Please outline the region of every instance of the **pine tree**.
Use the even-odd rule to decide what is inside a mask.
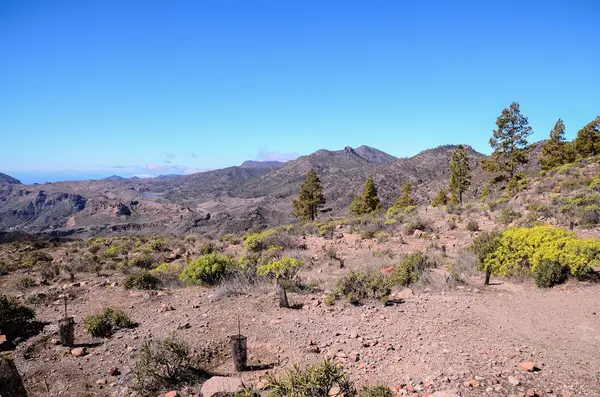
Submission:
[[[596,119],[589,123],[578,132],[577,137],[574,142],[576,150],[581,157],[586,158],[600,154],[600,115]]]
[[[401,195],[393,206],[398,208],[403,209],[417,204],[417,200],[413,196],[413,192],[412,185],[408,182],[404,182],[401,188]]]
[[[312,221],[317,217],[318,208],[325,204],[325,199],[323,193],[323,188],[320,180],[313,168],[307,174],[305,181],[302,184],[299,193],[298,198],[293,200],[293,206],[294,210],[293,215],[304,220],[308,220]]]
[[[371,213],[380,210],[381,206],[376,187],[372,177],[368,177],[362,194],[355,197],[351,204],[350,209],[350,213],[354,215],[358,215]]]
[[[528,144],[527,137],[533,132],[526,117],[521,114],[518,102],[513,102],[510,107],[503,110],[501,115],[496,119],[497,129],[493,131],[493,136],[489,142],[494,151],[491,159],[482,161],[482,165],[485,170],[489,172],[499,172],[505,179],[509,179],[513,177],[518,166],[527,163],[527,154]]]
[[[462,204],[463,200],[463,195],[467,190],[471,183],[471,172],[467,153],[463,146],[459,145],[452,155],[452,159],[450,167],[451,175],[450,174],[449,188],[452,196],[451,203],[458,203]]]
[[[543,144],[542,149],[542,157],[540,158],[540,162],[542,170],[548,170],[564,164],[568,164],[576,160],[576,153],[571,143],[566,141],[565,136],[565,126],[563,121],[560,118],[550,132],[550,139]]]
[[[440,205],[445,205],[448,203],[447,190],[445,189],[441,189],[438,194],[432,203],[432,207],[436,207]]]

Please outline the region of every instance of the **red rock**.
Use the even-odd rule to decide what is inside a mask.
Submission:
[[[317,346],[311,345],[313,346],[308,346],[306,350],[309,353],[320,353],[320,348]]]
[[[528,397],[532,397],[541,396],[542,394],[535,389],[533,388],[527,390],[526,394]]]
[[[379,271],[381,271],[381,273],[385,274],[389,274],[394,271],[394,266],[390,266],[388,267],[383,268]]]
[[[480,385],[478,381],[474,379],[472,379],[469,381],[469,385],[474,388],[478,388]]]
[[[170,391],[166,393],[165,393],[164,397],[178,397],[179,395],[177,391]]]
[[[410,393],[416,392],[415,391],[414,387],[410,384],[409,383],[406,387],[406,391]]]
[[[521,363],[518,365],[518,369],[521,371],[532,372],[536,371],[538,369],[535,362],[529,361],[531,362],[525,362]]]
[[[6,351],[11,350],[11,343],[6,339],[8,338],[4,335],[0,335],[0,352],[2,351]]]

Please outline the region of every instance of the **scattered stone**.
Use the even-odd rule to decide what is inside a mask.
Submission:
[[[84,348],[80,347],[79,347],[71,350],[71,354],[76,357],[81,357],[86,355],[87,354]]]
[[[526,394],[528,397],[532,397],[541,396],[541,392],[540,394],[536,389],[532,388],[527,390]]]
[[[525,362],[521,363],[518,365],[518,369],[521,371],[529,372],[533,372],[537,370],[539,370],[538,369],[535,362],[529,361],[531,362]]]
[[[429,397],[461,397],[458,391],[454,390],[448,390],[446,391],[438,391],[430,395]]]
[[[520,385],[520,381],[516,377],[510,376],[508,377],[508,381],[511,385],[516,386]]]
[[[188,329],[191,328],[191,324],[188,322],[189,323],[182,324],[177,327],[178,330]]]
[[[106,385],[108,383],[106,379],[98,379],[95,383],[98,385],[103,386],[101,385]]]
[[[176,309],[171,305],[163,304],[161,307],[160,312],[165,313],[163,312],[173,311]]]
[[[173,391],[170,391],[166,393],[165,393],[164,397],[178,397],[179,395],[177,391],[171,390]]]
[[[204,397],[209,397],[224,396],[228,395],[227,393],[231,394],[243,391],[244,387],[243,383],[240,379],[231,377],[223,377],[215,376],[206,381],[203,385],[201,389],[201,395]]]
[[[319,346],[311,345],[306,348],[306,352],[311,353],[316,353],[316,354],[320,353],[321,350],[320,350]]]
[[[112,367],[109,372],[109,375],[112,376],[119,376],[121,374],[120,370],[116,367]]]

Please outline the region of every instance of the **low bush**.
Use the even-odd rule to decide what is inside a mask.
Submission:
[[[101,314],[87,316],[84,320],[84,328],[92,337],[102,337],[107,338],[113,335],[115,331],[121,328],[128,328],[134,325],[131,319],[121,310],[110,308],[105,308]]]
[[[507,225],[518,219],[521,215],[519,212],[517,212],[510,208],[503,208],[500,215],[498,221],[503,224]]]
[[[149,245],[152,250],[158,252],[163,252],[168,251],[168,243],[166,240],[162,239],[155,239],[151,241],[150,241]]]
[[[0,329],[4,329],[4,326],[8,324],[24,324],[35,318],[35,311],[29,307],[19,304],[15,298],[2,294],[0,297]]]
[[[35,280],[29,277],[23,277],[16,282],[15,286],[19,291],[20,292],[24,294],[25,293],[30,289],[36,286],[36,284]]]
[[[353,304],[360,304],[367,299],[377,299],[385,302],[391,293],[391,285],[388,279],[382,274],[374,270],[370,269],[360,272],[352,271],[338,281],[330,296],[329,301],[340,299],[344,299]]]
[[[251,234],[245,237],[244,241],[247,250],[253,252],[259,252],[266,249],[274,243],[274,237],[278,235],[279,231],[276,229],[268,229],[261,232]]]
[[[159,289],[162,284],[161,280],[152,273],[147,271],[138,271],[128,275],[124,283],[125,289],[152,290]]]
[[[203,255],[194,261],[190,262],[183,270],[179,276],[180,280],[188,284],[212,286],[217,284],[233,270],[235,266],[235,261],[232,257],[220,254],[213,253],[211,254]]]
[[[156,259],[154,255],[146,253],[142,253],[134,257],[129,261],[129,265],[131,266],[140,268],[145,269],[149,269],[153,267],[156,263]]]
[[[200,246],[199,250],[202,255],[205,255],[213,253],[217,251],[217,249],[216,245],[212,242],[205,242]]]
[[[428,258],[428,256],[420,252],[412,253],[404,257],[396,267],[395,267],[390,276],[390,281],[392,285],[396,285],[407,286],[412,283],[416,283],[419,279],[421,274],[427,269],[435,267],[435,263]]]
[[[115,259],[124,252],[124,250],[123,246],[119,245],[115,245],[109,247],[104,250],[102,254],[105,258],[114,259]]]
[[[511,228],[502,233],[501,237],[494,242],[496,248],[491,252],[482,252],[478,257],[483,268],[489,269],[495,274],[507,276],[514,275],[534,275],[539,274],[542,279],[555,279],[550,275],[557,274],[559,267],[569,274],[577,277],[587,274],[592,267],[600,264],[600,240],[593,239],[581,240],[577,239],[574,233],[558,228],[547,226],[540,226],[532,228]],[[482,246],[473,249],[482,250]],[[474,248],[478,242],[474,241]],[[544,270],[539,270],[540,265]]]
[[[360,393],[360,397],[394,397],[395,395],[388,386],[384,385],[378,385],[376,386],[366,386],[361,389]]]
[[[49,254],[43,251],[34,251],[29,254],[25,260],[21,265],[23,267],[32,267],[41,264],[45,264],[49,263],[53,261],[53,257]]]
[[[466,227],[468,231],[474,232],[479,231],[479,225],[477,221],[471,220],[467,223]]]
[[[536,268],[534,272],[534,279],[537,287],[542,288],[549,288],[553,286],[561,283],[565,281],[567,277],[568,273],[567,269],[563,265],[558,262],[550,260],[542,260]]]
[[[179,278],[182,270],[180,265],[176,264],[168,263],[164,263],[151,270],[151,274],[157,277],[163,285],[179,286],[182,284]]]
[[[353,384],[344,372],[342,367],[335,365],[330,359],[323,362],[315,364],[304,370],[296,365],[283,376],[279,378],[269,374],[266,379],[271,390],[270,397],[321,397],[331,395],[329,391],[335,388],[340,391],[336,396],[357,397],[357,392]]]
[[[423,219],[419,217],[414,217],[408,220],[405,224],[403,230],[406,235],[412,235],[416,230],[420,230],[426,232],[433,232],[433,225],[431,221]]]
[[[195,368],[190,357],[190,349],[186,343],[173,334],[166,338],[158,341],[148,340],[142,343],[133,371],[136,380],[135,389],[143,395],[156,395],[157,391],[162,389],[180,385],[200,375],[201,371]]]

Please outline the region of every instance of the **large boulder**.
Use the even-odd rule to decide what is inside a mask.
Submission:
[[[201,389],[201,397],[225,397],[232,396],[236,393],[244,390],[244,384],[240,379],[231,377],[223,377],[215,376],[206,381],[203,385]]]

